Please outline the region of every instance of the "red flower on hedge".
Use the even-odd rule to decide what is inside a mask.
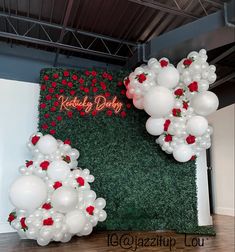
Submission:
[[[193,61],[191,60],[193,59],[186,59],[183,61],[183,65],[186,67],[189,67]]]
[[[94,206],[88,206],[86,209],[86,210],[89,215],[93,215],[94,209],[95,209]]]
[[[68,111],[67,114],[68,117],[71,118],[72,118],[73,114],[72,111]]]
[[[45,81],[49,80],[49,76],[48,75],[44,75],[43,78]]]
[[[49,88],[48,91],[50,93],[54,93],[54,88]]]
[[[61,81],[62,85],[66,85],[67,83],[68,82],[64,79]]]
[[[184,101],[183,102],[183,108],[187,110],[189,105],[188,106],[188,102]]]
[[[192,144],[195,143],[196,137],[192,135],[188,135],[190,136],[187,136],[186,141],[188,144]]]
[[[63,74],[66,78],[67,77],[69,76],[69,72],[68,71],[64,71]]]
[[[181,109],[174,108],[172,111],[173,116],[177,117],[181,117]]]
[[[84,186],[85,182],[83,178],[82,177],[78,177],[76,180],[77,182],[80,186]]]
[[[52,129],[49,131],[51,135],[54,135],[56,132],[56,130]]]
[[[66,144],[71,145],[71,141],[69,139],[65,139],[67,140],[64,140],[64,144]]]
[[[123,85],[123,84],[120,80],[117,85],[118,87],[119,85],[119,87]]]
[[[81,111],[80,114],[80,116],[83,116],[81,117],[85,116],[85,112],[83,111]]]
[[[195,80],[194,82],[190,83],[188,86],[190,92],[197,92],[198,90],[198,84]]]
[[[126,90],[121,90],[120,94],[121,92],[121,95],[126,95]]]
[[[112,114],[112,111],[110,110],[109,110],[105,113],[109,116],[113,115]]]
[[[85,80],[83,78],[79,78],[78,82],[80,83],[78,84],[83,84]]]
[[[127,109],[130,109],[132,105],[129,103],[127,103],[126,106]]]
[[[74,74],[73,76],[72,74],[72,79],[75,80],[79,79],[78,78],[78,76]]]
[[[108,73],[106,72],[105,71],[102,75],[103,78],[108,78]]]
[[[28,228],[25,222],[26,218],[24,217],[20,219],[21,228],[22,228],[25,232]]]
[[[52,127],[55,127],[56,126],[56,122],[54,121],[52,121],[51,124]]]
[[[59,76],[59,74],[58,73],[54,73],[53,76],[53,78],[57,79]]]
[[[11,212],[8,217],[8,222],[11,224],[12,221],[16,219],[16,212]]]
[[[46,108],[46,104],[45,103],[41,103],[40,106],[41,109],[45,109]]]
[[[59,102],[57,101],[55,101],[54,104],[54,106],[57,106],[55,107],[59,106]]]
[[[46,90],[46,85],[41,85],[41,90],[44,91]]]
[[[46,130],[48,127],[48,125],[47,124],[43,124],[42,127],[42,129]]]
[[[52,218],[51,217],[43,220],[43,225],[47,225],[48,226],[53,225],[54,222]]]
[[[97,79],[95,77],[93,80],[92,78],[92,83],[95,84],[97,83]]]
[[[57,116],[57,120],[60,121],[62,120],[62,116]]]
[[[84,90],[84,86],[80,86],[79,90],[80,89],[82,92]]]
[[[43,209],[50,210],[52,207],[50,203],[44,203],[42,206]]]
[[[105,83],[104,82],[100,82],[100,85],[103,90],[107,90],[105,89],[107,88]]]
[[[39,141],[40,137],[36,135],[32,137],[31,141],[33,145],[37,145],[35,144]]]
[[[48,101],[52,99],[52,96],[50,95],[46,95],[46,97],[45,97],[47,101]]]
[[[105,92],[104,96],[107,98],[108,96],[109,98],[111,94],[109,92]]]
[[[91,75],[90,74],[90,73],[87,69],[85,72],[86,77],[87,76]]]
[[[167,119],[164,124],[164,131],[167,131],[171,122],[169,119]]]
[[[109,78],[107,79],[111,81],[113,79],[112,75],[109,74],[107,78]]]
[[[62,186],[62,183],[59,181],[57,181],[55,182],[54,183],[53,187],[55,190]]]
[[[160,63],[161,67],[165,67],[168,66],[169,62],[166,60],[161,60]]]
[[[92,90],[94,91],[92,92],[97,92],[98,90],[97,86],[96,88],[95,86]]]
[[[60,89],[59,91],[60,93],[64,93],[64,89]]]
[[[32,165],[33,165],[33,161],[32,160],[30,161],[26,161],[26,166],[27,168]]]
[[[97,72],[95,71],[91,71],[91,75],[94,76],[98,75],[97,74]]]
[[[96,111],[98,110],[93,110],[91,114],[93,115],[91,116],[96,116],[98,112]]]
[[[57,85],[56,82],[52,82],[51,85],[53,88],[56,88]]]
[[[44,115],[44,116],[46,119],[50,117],[50,115],[51,114],[47,113],[45,114]]]
[[[143,73],[138,75],[137,74],[136,79],[138,79],[139,83],[143,84],[142,83],[146,80],[146,75],[147,74]]]
[[[126,112],[124,111],[123,110],[120,114],[122,118],[125,118],[126,116]]]
[[[184,91],[184,90],[180,88],[176,90],[175,91],[174,93],[178,98],[183,95]]]
[[[40,166],[42,170],[47,170],[50,163],[48,162],[50,161],[44,161],[40,163]]]
[[[172,140],[172,135],[168,134],[167,134],[164,139],[166,143],[167,142],[171,142]]]
[[[55,112],[56,111],[56,107],[54,106],[50,108],[51,113],[52,112]]]
[[[73,87],[73,83],[72,82],[68,82],[68,84],[67,84],[69,88],[72,88]]]
[[[85,87],[87,88],[83,88],[85,89],[83,90],[85,93],[89,93],[89,88]]]

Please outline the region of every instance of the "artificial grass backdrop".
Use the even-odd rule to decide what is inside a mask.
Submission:
[[[122,82],[127,73],[123,72],[108,73],[98,70],[94,71],[83,71],[56,69],[43,69],[40,76],[41,88],[39,129],[44,133],[49,133],[62,140],[71,140],[71,146],[80,150],[79,167],[88,168],[95,177],[95,182],[91,185],[98,197],[104,197],[107,202],[106,210],[108,215],[106,222],[98,224],[98,229],[117,230],[164,230],[169,229],[178,231],[195,233],[201,231],[197,227],[197,210],[195,162],[177,163],[172,156],[164,153],[155,142],[155,139],[146,132],[145,123],[148,116],[145,112],[135,109],[132,105],[132,101],[125,98],[125,87]],[[81,106],[70,110],[60,110],[61,102],[56,101],[61,94],[70,98],[76,97],[81,98],[87,95],[91,101],[95,95],[101,94],[110,99],[115,96],[124,104],[122,108],[117,115],[112,108],[101,111],[92,110],[88,115]],[[208,233],[208,229],[201,232]]]

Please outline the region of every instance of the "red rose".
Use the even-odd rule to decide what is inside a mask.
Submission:
[[[187,136],[186,141],[188,144],[192,144],[195,143],[196,137],[192,135],[188,135],[190,136]]]
[[[70,156],[67,155],[63,157],[63,160],[68,163],[72,162],[71,161],[71,160]]]
[[[35,144],[39,141],[40,137],[36,135],[32,137],[31,141],[33,145],[37,145]]]
[[[82,78],[81,78],[78,80],[79,84],[83,84],[84,83],[84,79]]]
[[[137,80],[138,78],[139,83],[143,83],[146,79],[146,74],[142,73],[142,74],[137,75]]]
[[[76,180],[77,182],[80,186],[84,186],[85,182],[83,178],[82,177],[78,177]]]
[[[67,114],[68,117],[71,118],[72,118],[73,114],[72,111],[68,111]]]
[[[113,115],[112,114],[112,111],[110,110],[109,110],[105,113],[109,116]]]
[[[48,132],[52,135],[54,135],[56,132],[56,130],[52,129]]]
[[[183,102],[183,108],[187,110],[189,105],[188,106],[188,102],[184,101]]]
[[[60,121],[62,120],[62,116],[57,116],[57,120]]]
[[[58,73],[54,73],[56,74],[53,74],[53,78],[57,79],[59,77]]]
[[[181,117],[181,109],[174,108],[172,111],[173,116],[177,117]]]
[[[56,181],[53,186],[53,187],[55,190],[62,186],[62,183],[60,181]]]
[[[95,84],[97,83],[97,79],[93,78],[95,79],[92,79],[92,83]]]
[[[164,140],[166,141],[164,142],[171,142],[172,140],[172,136],[169,134],[166,135]]]
[[[48,75],[44,75],[43,79],[46,81],[49,80],[49,76]]]
[[[85,72],[86,77],[87,76],[91,75],[90,74],[90,73],[87,69]]]
[[[66,85],[67,83],[68,82],[64,79],[61,81],[62,85]]]
[[[59,102],[57,101],[55,101],[54,104],[54,106],[59,106]]]
[[[53,225],[54,222],[52,218],[51,217],[43,220],[43,225],[47,225],[48,226]]]
[[[123,84],[120,80],[117,85],[118,87],[119,85],[119,87],[123,85]]]
[[[186,67],[190,66],[193,61],[190,59],[186,59],[183,61],[183,65]]]
[[[54,93],[54,88],[49,88],[48,91],[50,93]]]
[[[93,115],[91,116],[96,116],[97,114],[97,110],[93,110],[91,114]]]
[[[105,84],[101,86],[102,90],[106,90],[107,88]]]
[[[113,79],[112,75],[108,75],[107,79],[108,77],[108,80],[112,81],[111,80]]]
[[[191,92],[195,92],[196,91],[197,93],[198,89],[198,83],[195,81],[191,83],[188,85],[188,87],[190,91]]]
[[[46,85],[41,85],[41,90],[44,91],[46,90]]]
[[[14,220],[16,219],[16,212],[13,212],[9,214],[8,221],[10,223]]]
[[[54,89],[57,85],[56,82],[52,82],[51,85]]]
[[[129,78],[125,78],[124,80],[124,84],[127,88],[128,84],[129,86],[130,80]]]
[[[75,80],[79,79],[78,78],[78,76],[74,74],[73,76],[72,74],[72,79]]]
[[[109,92],[105,92],[104,96],[107,98],[108,96],[109,98],[111,94]]]
[[[89,93],[89,88],[84,88],[84,92],[87,93]]]
[[[197,156],[195,155],[193,155],[190,160],[193,160],[191,161],[196,160]]]
[[[73,87],[73,83],[72,82],[68,82],[68,84],[67,84],[69,88],[72,88]]]
[[[47,124],[43,124],[42,127],[42,129],[46,130],[48,127],[48,125]]]
[[[84,86],[80,86],[79,90],[80,89],[82,92],[84,90]]]
[[[131,104],[129,102],[127,105],[126,103],[126,108],[129,109],[131,108]]]
[[[182,96],[184,92],[184,90],[179,88],[180,89],[175,90],[174,94],[178,97]]]
[[[120,94],[121,92],[121,95],[126,95],[126,90],[121,90]]]
[[[167,131],[171,122],[169,119],[167,119],[164,124],[164,131]]]
[[[64,71],[63,74],[66,78],[67,77],[69,76],[69,72],[68,71]]]
[[[26,218],[24,217],[20,219],[21,227],[24,231],[28,229],[28,228],[25,222]]]
[[[97,72],[96,71],[92,71],[91,74],[92,76],[96,76],[97,74]]]
[[[71,90],[70,93],[71,96],[74,96],[76,92],[75,90]]]
[[[108,73],[106,72],[105,71],[102,75],[103,78],[107,78],[108,77]]]
[[[44,203],[42,206],[42,208],[48,210],[52,208],[51,204],[49,203]]]
[[[71,141],[69,139],[65,139],[67,140],[64,140],[64,144],[66,144],[71,145]]]
[[[81,111],[80,114],[80,116],[85,116],[85,112],[83,111]]]
[[[92,92],[97,92],[98,90],[97,86],[96,88],[95,86],[92,90],[94,91]]]
[[[51,113],[52,112],[55,112],[56,111],[56,107],[54,106],[50,108]]]
[[[80,111],[84,108],[82,107],[84,106],[80,105],[75,108],[79,111]]]
[[[50,116],[51,115],[47,113],[45,114],[44,115],[45,118],[49,118]]]
[[[33,161],[26,161],[26,166],[27,168],[32,165],[33,165]]]
[[[165,67],[168,66],[169,62],[165,60],[161,60],[160,63],[161,67]]]
[[[51,124],[52,127],[55,127],[56,126],[56,122],[54,121],[52,121]]]
[[[124,111],[123,110],[120,114],[122,118],[125,118],[126,116],[126,112]]]
[[[93,212],[95,208],[93,207],[95,206],[89,206],[86,208],[86,212],[87,211],[89,215],[93,215]]]
[[[46,104],[45,103],[41,103],[40,106],[41,109],[45,109],[46,108]]]
[[[55,94],[56,99],[58,99],[60,95],[59,94]]]
[[[40,166],[42,170],[47,170],[50,163],[48,162],[50,161],[44,161],[40,163]]]
[[[52,96],[50,95],[46,95],[46,97],[45,97],[47,101],[48,101],[52,99]]]
[[[64,89],[60,89],[59,91],[60,93],[64,93]]]

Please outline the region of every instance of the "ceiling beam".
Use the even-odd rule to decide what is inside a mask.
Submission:
[[[214,83],[210,85],[210,90],[226,82],[227,82],[232,79],[235,78],[235,72],[232,73],[220,79]]]
[[[171,7],[167,5],[156,2],[158,1],[148,0],[129,0],[127,1],[131,2],[144,6],[146,6],[153,9],[158,10],[175,15],[181,16],[182,17],[186,17],[192,19],[197,19],[201,17],[201,16],[193,14],[194,13],[187,12],[183,10],[179,10],[178,8]]]
[[[215,64],[221,60],[228,56],[234,52],[235,52],[235,46],[233,46],[227,50],[226,51],[222,53],[211,61],[210,60],[210,64]]]

